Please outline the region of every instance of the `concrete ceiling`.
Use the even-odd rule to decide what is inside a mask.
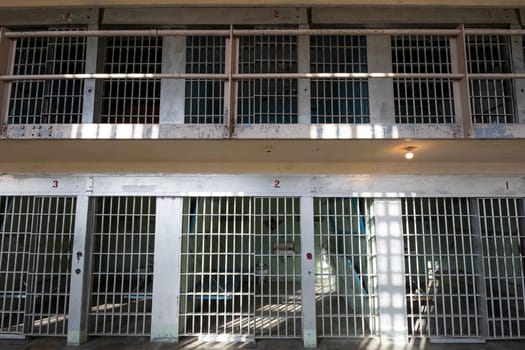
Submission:
[[[437,174],[441,173],[464,174],[472,173],[483,174],[525,174],[525,139],[470,140],[256,140],[185,140],[1,140],[0,145],[0,172],[16,172],[73,173],[84,172],[107,173],[130,172],[148,173],[169,172],[231,173],[392,173]],[[416,146],[414,160],[404,160],[404,146]]]
[[[255,2],[252,0],[148,0],[70,0],[66,2],[62,0],[1,0],[0,6],[5,8],[36,7],[104,7],[127,6],[244,6],[248,7],[257,6],[292,6],[297,7],[320,6],[346,6],[350,5],[381,6],[430,6],[441,7],[445,6],[460,7],[478,7],[482,6],[491,7],[522,7],[525,5],[523,0],[304,0],[300,1],[296,0],[260,0]]]

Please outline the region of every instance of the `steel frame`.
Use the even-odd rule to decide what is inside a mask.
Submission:
[[[1,248],[2,252],[2,260],[0,264],[1,280],[2,316],[0,338],[6,334],[50,336],[66,336],[68,332],[69,306],[73,232],[75,222],[76,198],[72,196],[8,196],[2,198],[3,213],[1,226],[2,236]]]
[[[393,198],[416,197],[473,197],[477,196],[494,197],[525,197],[525,179],[519,176],[447,175],[280,175],[209,175],[195,174],[173,175],[144,174],[138,175],[72,175],[56,174],[55,175],[0,175],[0,195],[64,195],[113,196],[124,195],[183,196],[298,196],[309,194],[326,197],[335,197],[343,195],[353,197],[380,197]]]
[[[464,137],[478,136],[489,131],[481,126],[473,127],[470,112],[470,94],[468,90],[468,82],[477,80],[490,81],[520,80],[525,78],[525,74],[518,69],[515,73],[475,73],[466,71],[465,52],[466,37],[477,35],[496,35],[516,37],[524,34],[525,30],[519,29],[499,30],[477,29],[466,29],[461,26],[456,29],[311,29],[235,29],[231,26],[230,30],[164,30],[160,29],[144,30],[89,30],[78,32],[59,31],[55,32],[40,31],[30,32],[3,32],[3,40],[11,41],[22,38],[35,37],[77,37],[100,38],[114,36],[174,37],[193,36],[221,36],[232,42],[247,36],[292,35],[300,38],[319,35],[365,35],[370,39],[377,37],[410,35],[431,36],[445,36],[451,39],[452,72],[432,73],[392,73],[387,70],[364,73],[360,72],[318,73],[305,72],[304,49],[299,56],[301,67],[299,73],[238,73],[230,67],[236,67],[238,45],[228,45],[224,73],[197,73],[193,74],[169,71],[160,73],[96,73],[45,75],[16,75],[2,74],[0,80],[9,83],[15,81],[32,80],[37,79],[43,81],[47,80],[68,79],[87,80],[89,86],[93,80],[160,79],[164,81],[186,79],[220,80],[224,82],[225,103],[229,98],[230,103],[225,104],[227,115],[225,122],[228,127],[230,137],[234,135],[234,129],[240,127],[237,123],[237,108],[233,108],[237,101],[236,95],[233,91],[240,82],[262,79],[297,79],[303,87],[305,80],[325,79],[329,80],[346,79],[369,79],[372,93],[379,91],[373,85],[374,79],[409,79],[448,80],[453,82],[455,110],[458,117],[456,123],[462,125]],[[370,113],[374,112],[374,95],[371,94]],[[302,123],[306,116],[302,109],[299,114]],[[456,133],[449,133],[449,137],[457,137]],[[299,98],[305,99],[305,94],[301,92]],[[87,122],[92,120],[87,116]]]
[[[438,200],[458,198],[489,198],[500,203],[513,203],[512,226],[523,228],[523,198],[525,194],[525,180],[519,177],[509,178],[474,176],[435,176],[287,176],[283,177],[261,176],[233,176],[225,175],[203,176],[110,176],[32,177],[0,176],[0,194],[77,196],[78,200],[74,253],[83,253],[72,268],[81,268],[81,273],[72,275],[71,291],[76,294],[71,298],[70,331],[67,342],[77,344],[85,340],[86,332],[85,314],[80,305],[86,299],[80,291],[90,283],[86,281],[90,265],[86,259],[90,256],[88,238],[89,224],[80,217],[89,217],[91,197],[148,195],[157,197],[157,216],[158,234],[155,251],[156,257],[155,280],[165,280],[170,273],[161,262],[162,256],[172,256],[172,251],[178,249],[177,228],[179,224],[175,221],[175,235],[172,234],[174,212],[181,212],[180,204],[184,197],[209,196],[226,198],[231,197],[263,196],[267,198],[299,197],[301,206],[302,286],[302,297],[304,304],[302,314],[302,335],[305,345],[316,344],[315,309],[310,309],[308,305],[315,305],[314,276],[315,267],[306,254],[315,250],[313,211],[308,210],[314,198],[327,198],[338,196],[373,198],[372,214],[377,237],[377,251],[391,251],[392,255],[377,254],[378,278],[379,336],[384,340],[406,342],[406,334],[400,331],[406,319],[403,304],[405,294],[404,285],[392,284],[392,281],[404,281],[404,271],[391,270],[391,266],[401,266],[400,258],[403,244],[399,242],[398,249],[392,242],[401,240],[401,200],[424,197]],[[152,295],[155,305],[151,316],[153,320],[151,336],[152,340],[178,340],[178,321],[164,317],[164,307],[155,303],[155,299],[163,295],[169,298],[178,298],[176,281],[169,285],[154,284]],[[476,341],[487,338],[524,336],[520,331],[499,336],[487,333],[482,321],[477,327],[476,338],[470,338],[470,334],[464,334],[464,341]],[[476,243],[477,238],[473,238],[472,249],[484,246],[487,238],[482,234],[480,243]],[[481,213],[489,220],[497,219],[498,213],[485,210]],[[501,276],[517,280],[515,274],[494,275],[495,269],[486,278]],[[472,207],[472,223],[478,218],[485,221]],[[383,295],[401,295],[396,302]],[[478,314],[486,315],[480,300]],[[497,253],[495,259],[508,258]],[[478,287],[481,291],[485,290],[480,282]],[[393,274],[399,274],[399,278],[392,279]],[[477,231],[476,226],[472,224],[472,230]],[[441,337],[437,341],[449,341]],[[517,318],[518,325],[524,323]],[[178,313],[176,306],[172,312]]]

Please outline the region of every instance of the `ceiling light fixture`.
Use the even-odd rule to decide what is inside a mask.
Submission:
[[[415,147],[413,146],[408,146],[404,148],[405,152],[405,157],[408,161],[409,160],[413,159],[414,155]]]

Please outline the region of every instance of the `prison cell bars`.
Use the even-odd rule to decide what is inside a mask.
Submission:
[[[93,335],[146,335],[150,333],[151,327],[151,309],[153,268],[154,258],[155,206],[155,198],[149,197],[98,197],[95,204],[93,233],[91,298],[88,314],[89,326],[89,333]]]
[[[374,247],[375,241],[374,232],[369,225],[370,217],[370,200],[353,198],[315,198],[314,209],[316,261],[316,286],[317,318],[319,326],[318,333],[320,337],[360,337],[374,335],[378,335],[377,322],[377,269],[375,265]]]
[[[466,37],[477,35],[487,38],[491,35],[508,36],[524,35],[525,31],[521,30],[493,30],[465,29],[461,26],[459,29],[445,30],[413,29],[274,29],[240,30],[236,29],[211,31],[201,30],[133,30],[110,31],[104,30],[99,31],[87,30],[80,33],[63,32],[3,32],[3,39],[12,40],[17,38],[36,37],[62,37],[71,36],[75,37],[86,36],[100,37],[117,36],[183,36],[194,35],[242,37],[247,36],[264,36],[287,35],[307,36],[320,35],[393,35],[446,36],[453,39],[452,46],[457,45],[457,49],[452,50],[453,73],[364,73],[360,72],[330,73],[237,73],[233,72],[212,74],[160,73],[104,73],[82,74],[48,75],[1,75],[0,80],[6,81],[69,79],[199,79],[231,81],[240,81],[262,79],[365,79],[369,78],[410,79],[442,79],[457,82],[464,82],[459,85],[467,86],[468,81],[481,80],[492,81],[494,86],[501,86],[500,80],[521,79],[525,78],[525,73],[471,73],[464,63],[467,48],[465,47]],[[460,111],[465,136],[470,136],[473,121],[470,115],[470,101],[468,89],[454,87],[456,107],[456,113]],[[501,101],[508,101],[510,92],[506,89],[500,99],[497,92],[486,97]],[[494,117],[475,118],[473,122],[502,122],[502,118]],[[236,53],[233,43],[227,56],[231,66]],[[230,129],[235,123],[231,120],[236,120],[235,109],[228,114]],[[238,97],[230,93],[226,94],[232,100],[237,101]],[[505,122],[517,121],[504,117]],[[227,84],[228,89],[234,88],[233,84]],[[503,109],[507,116],[511,113]],[[478,106],[472,101],[473,108]],[[492,64],[490,60],[483,64]],[[229,103],[230,109],[235,103]],[[465,101],[458,104],[458,100]]]
[[[46,336],[65,336],[68,331],[68,321],[70,274],[70,266],[72,255],[73,228],[75,224],[75,197],[6,196],[0,198],[2,213],[0,230],[2,234],[0,245],[1,256],[0,267],[0,275],[2,282],[0,289],[2,316],[0,320],[0,333],[23,334]]]

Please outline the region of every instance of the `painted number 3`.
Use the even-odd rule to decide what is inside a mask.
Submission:
[[[274,188],[280,188],[281,184],[280,186],[280,180],[274,180]]]
[[[52,187],[54,188],[58,188],[59,186],[59,181],[57,180],[53,180],[52,183]]]

